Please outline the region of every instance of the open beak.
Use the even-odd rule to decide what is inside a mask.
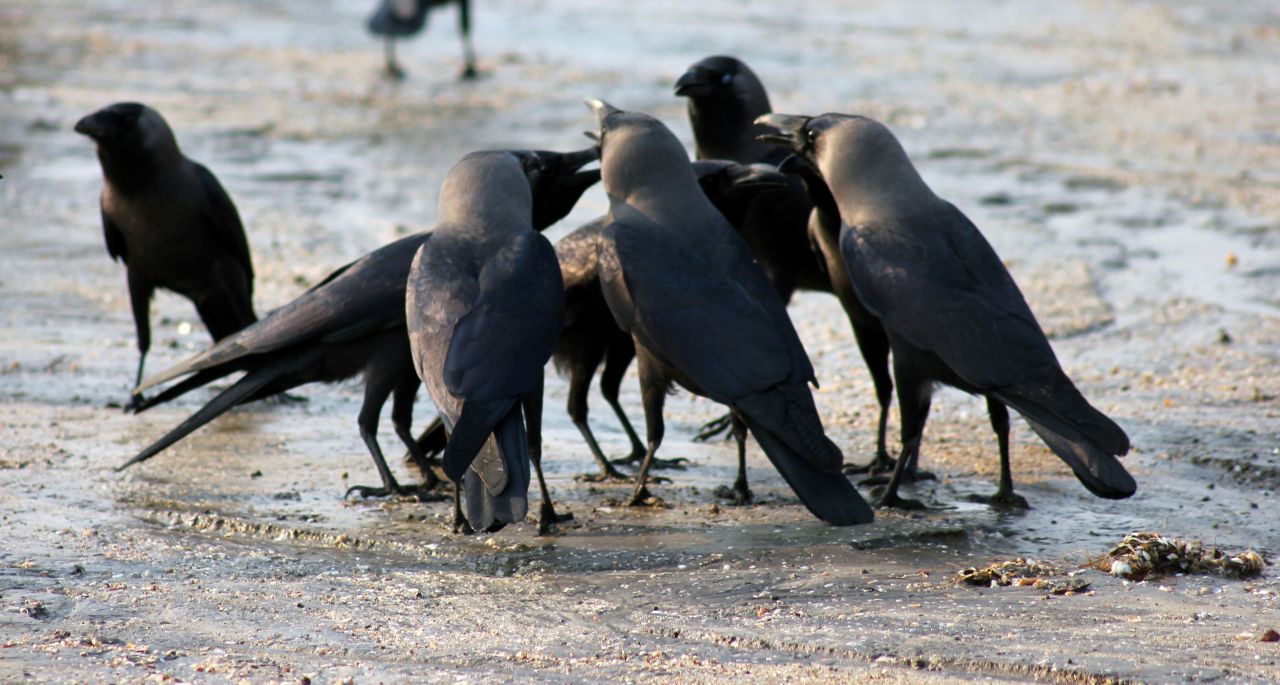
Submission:
[[[621,112],[621,110],[598,98],[586,98],[584,102],[596,115],[599,123],[603,125],[604,120],[609,116],[616,113]]]
[[[601,172],[598,167],[590,170],[582,170],[583,167],[599,159],[599,146],[593,146],[582,150],[562,154],[562,183],[571,187],[580,188],[584,190],[600,180]]]
[[[763,115],[755,119],[754,124],[772,128],[774,131],[762,133],[756,137],[757,140],[796,150],[798,150],[805,138],[803,132],[811,117],[772,113]]]
[[[689,97],[709,94],[716,81],[716,77],[714,73],[702,67],[693,67],[680,76],[674,86],[675,95]]]
[[[599,152],[598,147],[593,146],[582,150],[561,154],[561,161],[565,171],[575,172],[599,158]]]

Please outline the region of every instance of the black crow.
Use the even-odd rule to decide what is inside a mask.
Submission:
[[[1125,498],[1135,493],[1136,483],[1117,458],[1129,451],[1129,439],[1119,426],[1088,403],[1062,370],[1049,343],[1010,274],[978,229],[954,206],[935,195],[919,175],[896,138],[884,125],[864,117],[836,114],[813,117],[771,114],[756,120],[775,129],[761,138],[786,147],[817,169],[837,206],[841,222],[839,251],[857,299],[882,322],[891,342],[902,424],[902,451],[892,478],[878,502],[881,506],[920,507],[920,503],[900,498],[896,492],[907,468],[915,465],[935,383],[943,383],[986,398],[991,421],[998,438],[1001,463],[1000,486],[992,503],[1026,507],[1025,500],[1013,493],[1009,462],[1007,405],[1018,411],[1052,450],[1069,465],[1086,488],[1102,498]]]
[[[413,402],[419,383],[412,361],[405,321],[405,287],[414,255],[432,234],[422,232],[393,242],[332,273],[318,285],[236,335],[146,381],[137,391],[183,376],[190,376],[141,404],[143,410],[240,370],[249,372],[165,436],[136,455],[121,468],[144,461],[236,405],[277,394],[306,383],[339,381],[364,373],[365,395],[357,425],[383,480],[382,487],[355,486],[349,490],[364,496],[420,493],[433,487],[434,475],[424,453],[443,449],[443,435],[428,431],[418,444],[409,432]],[[579,171],[597,156],[594,148],[570,154],[539,153],[545,168],[535,195],[534,222],[538,227],[550,226],[568,213],[584,191],[599,179],[599,170]],[[399,486],[386,464],[376,439],[377,420],[388,397],[393,397],[392,419],[397,433],[426,479],[421,489]]]
[[[471,42],[471,0],[381,0],[366,24],[372,33],[385,37],[386,72],[393,78],[400,79],[406,75],[395,59],[395,40],[417,34],[424,28],[431,8],[457,3],[459,16],[459,30],[463,46],[464,66],[460,78],[471,79],[477,76],[474,51]]]
[[[597,99],[588,101],[599,120],[603,182],[611,204],[599,249],[600,282],[616,324],[631,335],[636,349],[646,423],[647,451],[629,504],[639,505],[651,497],[644,483],[664,433],[662,406],[673,383],[730,406],[812,513],[835,526],[871,522],[873,513],[841,472],[842,452],[827,439],[807,384],[815,381],[812,366],[778,295],[740,237],[700,190],[682,145],[664,125],[647,115],[621,111]]]
[[[820,225],[809,220],[813,203],[798,180],[785,191],[762,196],[751,205],[739,231],[785,301],[789,301],[795,289],[834,293],[840,299],[874,384],[879,407],[875,457],[865,466],[846,465],[845,473],[889,471],[894,465],[886,450],[886,429],[893,387],[888,358],[889,342],[877,320],[851,296],[846,279],[829,271],[829,253],[824,253],[823,235],[815,231]],[[744,62],[731,56],[710,56],[692,65],[675,83],[675,94],[688,98],[688,110],[699,159],[730,159],[738,162],[780,164],[789,152],[756,139],[767,129],[755,123],[755,118],[773,111],[762,81]],[[727,427],[727,422],[723,419],[708,424],[699,437],[704,439]]]
[[[448,443],[442,455],[443,470],[456,486],[455,493],[466,490],[466,519],[473,529],[492,530],[526,517],[530,460],[538,474],[542,498],[539,532],[545,535],[562,517],[555,514],[541,469],[541,407],[544,370],[564,321],[564,286],[552,244],[539,233],[534,220],[535,192],[548,168],[538,155],[524,152],[488,151],[468,154],[451,168],[442,186],[433,237],[415,256],[407,285],[406,316],[414,366],[440,412],[448,432]],[[455,495],[455,528],[462,528],[460,503]]]
[[[78,120],[74,130],[94,140],[105,180],[101,197],[101,215],[108,254],[124,262],[140,357],[134,383],[141,382],[150,341],[149,303],[156,288],[172,290],[191,300],[215,342],[257,321],[252,304],[253,270],[247,239],[234,204],[209,169],[183,155],[168,124],[155,110],[138,103],[116,103]]]
[[[568,413],[587,443],[600,469],[598,474],[579,476],[584,480],[630,480],[626,475],[616,470],[600,449],[587,420],[589,387],[597,369],[603,364],[600,388],[632,443],[632,456],[620,462],[640,462],[646,450],[618,401],[619,383],[636,353],[631,338],[616,325],[599,284],[598,253],[602,233],[608,224],[608,217],[602,217],[565,236],[555,246],[565,286],[566,310],[565,326],[558,339],[553,357],[556,368],[569,379]],[[760,195],[786,186],[786,178],[766,165],[744,165],[722,160],[706,160],[693,163],[694,174],[705,195],[736,229],[740,226],[753,200]],[[745,453],[740,444],[740,474],[732,489],[726,489],[725,496],[744,503],[751,499],[745,475]],[[669,461],[665,466],[674,466],[683,459]]]

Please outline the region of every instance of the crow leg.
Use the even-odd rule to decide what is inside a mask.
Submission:
[[[1009,448],[1009,437],[1010,425],[1008,411],[1004,403],[988,395],[987,400],[988,411],[991,425],[996,434],[999,448],[1001,467],[999,485],[996,493],[989,497],[974,496],[973,500],[988,503],[993,507],[1009,509],[1026,509],[1030,508],[1026,499],[1014,493],[1011,472]]]
[[[886,445],[887,425],[893,390],[893,381],[890,373],[889,360],[890,345],[887,337],[879,323],[856,322],[851,314],[850,319],[857,343],[865,363],[872,377],[880,410],[878,418],[876,454],[868,464],[860,466],[848,465],[844,468],[845,473],[867,473],[873,475],[894,471],[895,461],[888,455]]]
[[[347,490],[346,496],[356,493],[360,497],[381,497],[403,494],[404,490],[395,479],[385,460],[377,440],[377,430],[381,411],[394,388],[394,380],[387,375],[378,373],[376,369],[369,368],[365,374],[365,393],[358,419],[358,424],[360,435],[371,455],[382,481],[382,487],[354,485]]]
[[[553,533],[555,524],[573,520],[573,513],[557,514],[553,506],[552,499],[546,483],[542,467],[542,450],[541,427],[543,392],[542,384],[522,399],[530,457],[538,479],[541,497],[538,531],[539,536]]]
[[[385,74],[390,78],[394,80],[402,80],[406,74],[398,63],[395,52],[395,39],[392,37],[387,37],[384,42]]]
[[[420,383],[415,374],[407,374],[394,390],[392,397],[392,410],[391,415],[393,426],[397,435],[409,452],[411,461],[422,474],[423,482],[415,486],[402,486],[402,489],[416,495],[420,500],[439,499],[440,495],[432,492],[441,485],[441,480],[434,471],[430,462],[413,436],[411,430],[414,403]]]
[[[571,370],[567,407],[567,413],[580,432],[599,468],[599,472],[595,474],[580,474],[575,479],[588,482],[618,481],[623,482],[630,480],[626,475],[616,469],[603,453],[588,423],[588,399],[591,377],[590,369],[576,367]]]
[[[619,392],[622,379],[631,361],[636,355],[634,343],[628,337],[620,336],[610,344],[601,378],[600,388],[602,394],[610,405],[631,442],[632,448],[631,454],[625,458],[613,460],[613,464],[626,465],[638,465],[644,458],[647,452],[619,402]],[[668,460],[654,458],[651,467],[657,469],[683,469],[687,459],[679,458]]]
[[[723,433],[726,439],[732,437],[733,417],[730,412],[724,415],[703,424],[693,439],[696,442],[706,442]]]
[[[637,352],[642,400],[644,408],[648,447],[639,471],[635,476],[636,484],[628,505],[637,506],[660,504],[661,500],[653,496],[646,487],[648,474],[654,460],[654,456],[662,441],[665,428],[662,414],[666,396],[671,382],[662,371],[660,364],[641,348],[637,347]]]
[[[131,307],[135,323],[139,360],[135,377],[135,388],[142,383],[146,358],[151,342],[151,334],[149,320],[150,303],[155,287],[130,273],[127,278]],[[145,397],[131,394],[129,403],[125,406],[126,411],[139,409]]]
[[[895,358],[895,372],[898,382],[898,395],[901,425],[902,450],[889,483],[879,490],[876,506],[882,508],[921,509],[925,506],[919,501],[901,498],[898,493],[907,465],[918,453],[931,403],[931,384],[927,378],[922,378],[909,367],[909,363]]]
[[[735,414],[731,412],[732,434],[738,449],[738,475],[732,487],[721,486],[716,489],[715,496],[729,500],[732,505],[747,505],[752,503],[753,495],[748,486],[746,471],[746,453],[745,446],[747,430],[745,423]]]
[[[453,501],[454,515],[452,529],[455,534],[470,535],[474,534],[474,530],[466,519],[463,513],[461,503],[461,495],[462,485],[460,481],[454,483]]]
[[[477,78],[478,73],[475,54],[471,39],[471,15],[470,0],[459,0],[459,30],[463,47],[464,59],[464,66],[459,76],[461,80],[469,80]]]

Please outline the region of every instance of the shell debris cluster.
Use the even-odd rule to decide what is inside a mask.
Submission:
[[[1214,548],[1206,548],[1203,542],[1166,537],[1151,531],[1130,533],[1096,565],[1099,569],[1130,580],[1141,580],[1151,575],[1175,573],[1217,575],[1230,578],[1247,578],[1259,576],[1268,564],[1260,553],[1250,549],[1233,555]]]

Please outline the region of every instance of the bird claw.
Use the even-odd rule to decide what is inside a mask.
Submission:
[[[686,458],[662,459],[655,457],[652,461],[650,469],[683,470],[687,468],[685,464],[690,460]],[[634,453],[628,457],[611,460],[611,464],[626,466],[638,466],[644,461],[644,453]]]
[[[282,406],[299,405],[309,402],[309,398],[304,397],[283,392],[269,397],[265,401],[269,403]]]
[[[574,476],[575,480],[581,482],[595,483],[610,482],[634,482],[634,478],[614,468],[612,464],[606,461],[601,471],[597,473],[588,473],[578,474]]]
[[[858,481],[858,485],[866,486],[885,485],[889,483],[891,479],[891,473],[878,473]],[[904,473],[901,482],[904,483],[912,483],[923,480],[936,480],[937,478],[935,474],[925,471],[918,471],[913,474],[909,471]]]
[[[754,496],[745,483],[740,481],[731,486],[720,486],[715,489],[714,495],[719,498],[728,500],[727,504],[734,506],[744,506],[752,504],[754,500]]]
[[[127,414],[137,414],[142,410],[146,400],[145,396],[138,394],[131,394],[128,402],[123,405],[122,411]]]
[[[920,501],[901,497],[895,493],[892,494],[884,492],[882,488],[877,488],[871,492],[876,499],[875,508],[891,508],[912,511],[927,509],[926,506]]]
[[[732,426],[732,414],[727,414],[704,424],[693,438],[694,442],[706,442],[717,436],[730,430]],[[728,439],[733,434],[729,433],[724,435],[724,439]]]
[[[971,502],[986,504],[995,509],[1008,510],[1027,510],[1031,508],[1028,501],[1023,497],[1014,493],[1002,493],[998,492],[990,496],[974,495],[970,495],[967,499]]]
[[[454,534],[467,535],[474,535],[475,531],[465,517],[459,516],[455,518],[452,527],[452,531]]]
[[[891,473],[894,469],[897,461],[883,453],[879,453],[871,461],[864,465],[848,464],[843,465],[842,470],[845,475],[853,475],[866,473],[872,476],[885,473]]]
[[[399,486],[395,488],[379,487],[355,485],[350,487],[344,495],[344,499],[349,497],[354,493],[361,499],[389,497],[408,497],[420,502],[442,501],[450,496],[434,492],[429,488],[421,486]]]
[[[549,503],[545,503],[542,507],[539,518],[538,535],[543,536],[554,534],[558,525],[565,522],[573,521],[575,516],[571,513],[557,514]]]
[[[636,507],[647,507],[658,508],[665,504],[662,499],[651,494],[646,487],[642,487],[635,492],[627,503],[627,506]]]
[[[461,81],[469,81],[477,79],[480,73],[476,68],[474,64],[466,64],[459,74],[458,79]]]

